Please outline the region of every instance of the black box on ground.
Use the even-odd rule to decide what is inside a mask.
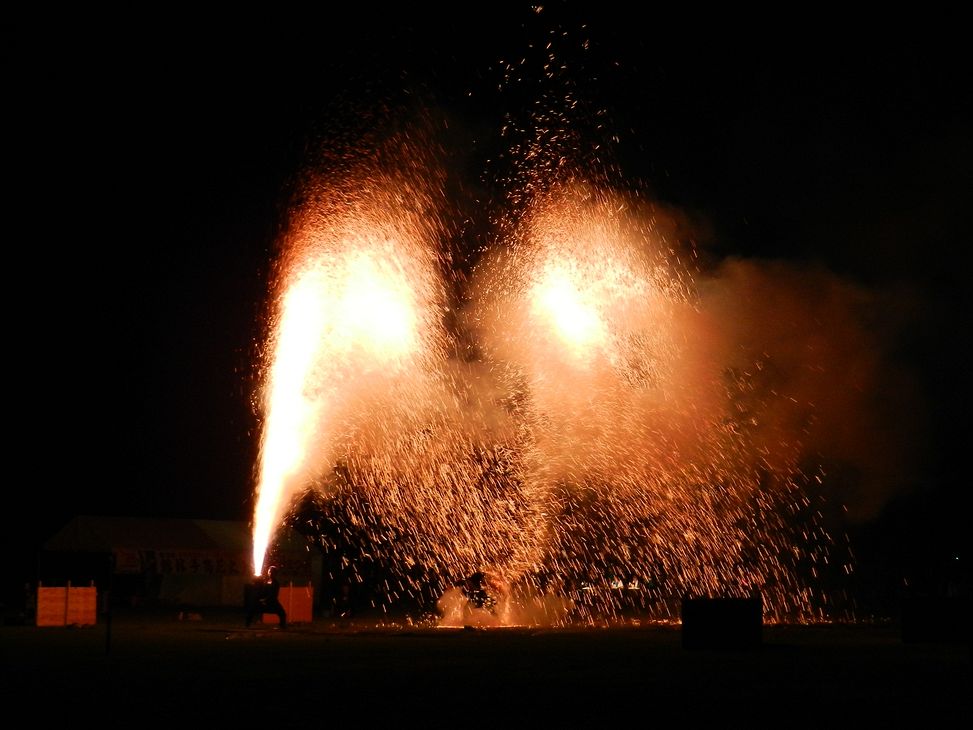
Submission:
[[[761,597],[745,598],[683,598],[681,606],[682,641],[684,649],[749,649],[758,647],[762,644],[763,612]]]
[[[905,643],[925,642],[958,643],[970,643],[971,600],[969,596],[910,596],[903,599],[901,610],[901,637]]]

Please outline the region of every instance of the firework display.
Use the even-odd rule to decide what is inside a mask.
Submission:
[[[549,165],[510,195],[509,212],[467,277],[458,275],[450,253],[449,200],[434,160],[407,134],[329,176],[312,176],[283,243],[263,371],[263,423],[254,525],[254,570],[259,573],[276,529],[308,495],[332,512],[322,546],[355,545],[356,554],[384,567],[381,575],[362,576],[362,564],[349,566],[355,580],[379,582],[374,600],[385,605],[431,595],[445,621],[470,623],[470,596],[482,589],[490,600],[474,606],[482,622],[494,625],[609,620],[631,609],[658,620],[672,620],[686,596],[761,596],[768,620],[811,620],[826,615],[831,599],[819,583],[822,572],[852,570],[818,508],[822,468],[813,458],[815,362],[796,364],[751,330],[764,327],[744,291],[760,278],[741,261],[725,265],[721,276],[741,281],[742,303],[700,273],[685,242],[675,239],[663,214],[640,198],[564,165]],[[484,580],[480,590],[463,587],[476,574]]]

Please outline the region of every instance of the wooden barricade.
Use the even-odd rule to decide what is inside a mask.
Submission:
[[[38,586],[37,595],[36,626],[94,626],[97,620],[97,590],[93,583],[88,587],[72,587],[69,581],[66,587],[54,587]]]
[[[309,583],[305,586],[294,586],[292,582],[286,587],[282,586],[279,593],[279,600],[285,611],[288,624],[305,623],[313,622],[313,585]],[[276,614],[264,613],[261,620],[266,624],[278,624],[279,620]]]

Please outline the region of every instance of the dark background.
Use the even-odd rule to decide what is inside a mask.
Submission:
[[[272,264],[290,193],[310,150],[340,120],[368,122],[407,101],[451,121],[450,142],[468,146],[459,173],[471,187],[491,185],[474,163],[502,154],[501,130],[507,115],[519,116],[538,94],[532,83],[503,83],[502,61],[517,60],[526,78],[543,65],[548,41],[564,66],[549,88],[565,83],[592,109],[604,109],[618,168],[632,186],[706,224],[712,253],[815,262],[864,285],[907,291],[917,304],[896,354],[921,384],[923,412],[901,414],[924,423],[923,478],[858,532],[862,561],[885,581],[941,570],[944,561],[968,560],[969,502],[966,478],[968,366],[964,356],[969,300],[965,259],[970,237],[970,103],[961,22],[949,17],[876,18],[676,17],[556,4],[458,12],[341,10],[322,17],[76,17],[12,19],[3,33],[5,187],[8,265],[8,388],[17,406],[10,414],[3,582],[7,590],[32,577],[37,546],[76,513],[249,520],[259,428],[254,379]]]

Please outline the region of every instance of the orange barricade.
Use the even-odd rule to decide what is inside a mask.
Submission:
[[[299,623],[311,623],[313,616],[313,587],[310,583],[305,586],[295,586],[291,582],[289,585],[280,589],[279,596],[280,603],[284,607],[288,624]],[[278,615],[265,612],[262,616],[262,622],[266,624],[279,624]]]
[[[52,587],[38,586],[37,595],[36,626],[91,626],[96,624],[97,614],[97,590],[93,583],[90,587],[72,587],[70,583],[65,587]]]

